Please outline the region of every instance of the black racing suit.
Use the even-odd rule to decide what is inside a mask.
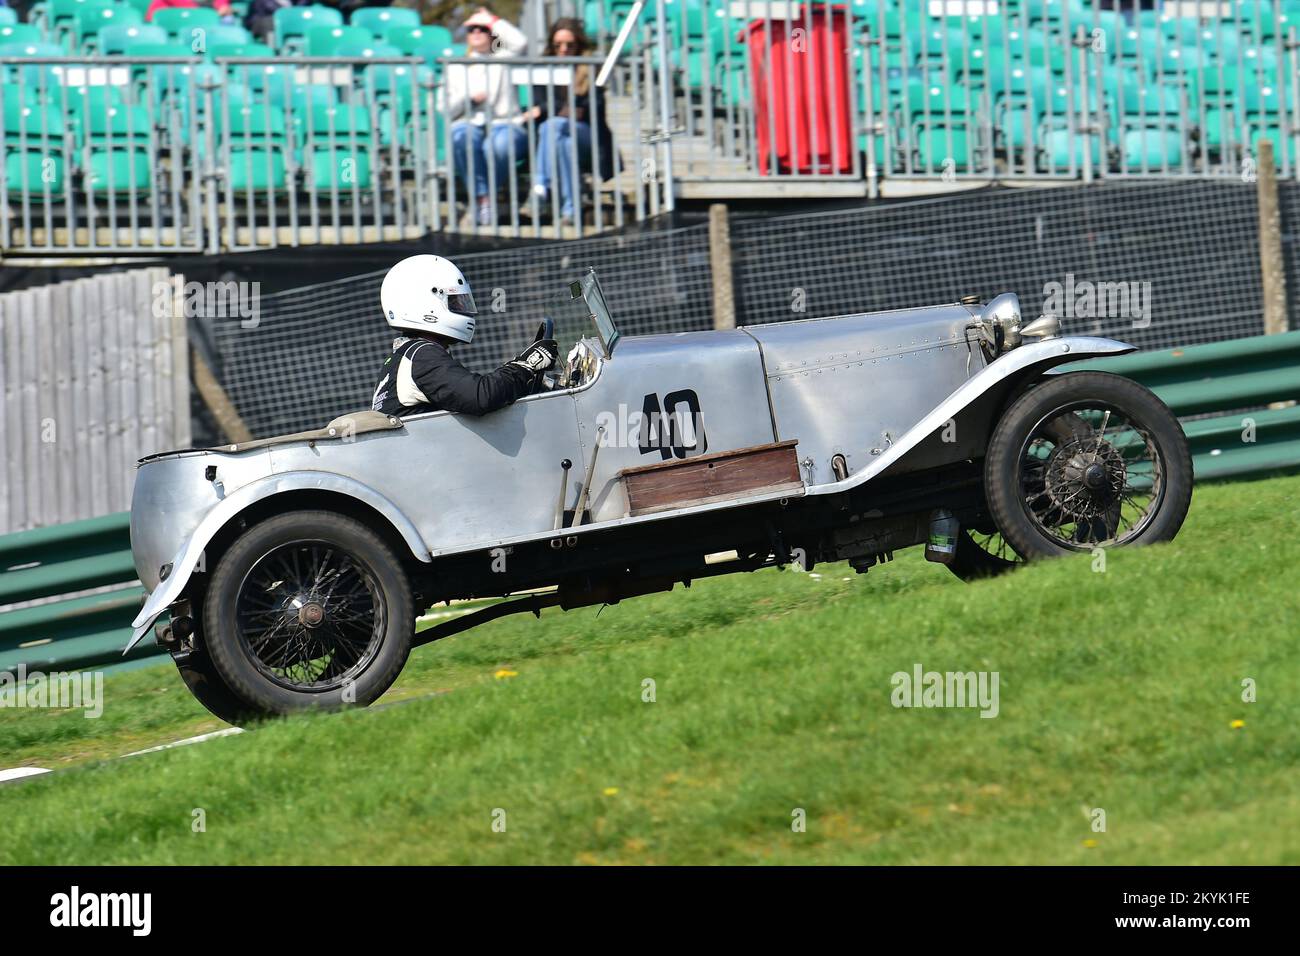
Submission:
[[[520,365],[509,363],[487,374],[475,373],[466,368],[439,342],[427,339],[399,337],[394,342],[394,350],[384,364],[383,374],[374,394],[372,408],[385,414],[401,417],[438,410],[483,415],[506,406],[535,390],[538,376]]]

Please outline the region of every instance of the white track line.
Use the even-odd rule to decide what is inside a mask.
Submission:
[[[51,771],[45,768],[33,767],[17,767],[19,768],[6,769],[0,770],[0,782],[9,781],[51,772]]]
[[[228,727],[223,729],[200,735],[126,754],[121,757],[129,757],[158,752],[174,748],[203,742],[211,739],[245,733],[244,729],[239,727]]]

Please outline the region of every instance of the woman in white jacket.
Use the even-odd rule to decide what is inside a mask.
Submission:
[[[477,223],[484,226],[492,224],[491,186],[500,188],[513,173],[512,163],[527,156],[527,134],[515,120],[519,113],[517,95],[506,64],[485,63],[481,64],[448,64],[444,79],[444,114],[452,119],[451,140],[456,179],[467,184],[472,177],[477,206]],[[468,58],[500,59],[518,56],[526,50],[527,40],[518,27],[480,7],[466,22]],[[489,163],[495,175],[494,181],[489,178]]]

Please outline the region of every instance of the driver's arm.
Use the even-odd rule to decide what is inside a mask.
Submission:
[[[412,359],[412,378],[435,408],[479,416],[497,410],[534,391],[539,373],[525,361],[532,348],[516,359],[489,373],[481,374],[470,371],[441,346],[433,345],[418,350]]]

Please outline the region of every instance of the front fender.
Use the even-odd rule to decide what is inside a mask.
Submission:
[[[840,493],[858,487],[883,472],[915,448],[925,439],[996,385],[1030,371],[1043,371],[1056,366],[1090,358],[1135,352],[1137,347],[1114,340],[1099,337],[1071,336],[1022,345],[999,357],[963,383],[865,468],[841,481],[815,486],[808,489],[808,496]]]
[[[133,622],[133,635],[123,654],[134,648],[157,618],[180,597],[202,558],[204,549],[221,528],[251,505],[277,494],[304,490],[337,492],[354,498],[372,507],[388,520],[407,544],[415,558],[426,563],[431,561],[430,550],[414,524],[391,501],[369,486],[350,478],[325,472],[294,471],[270,476],[243,486],[224,499],[207,514],[174,556],[169,576],[154,590]]]

